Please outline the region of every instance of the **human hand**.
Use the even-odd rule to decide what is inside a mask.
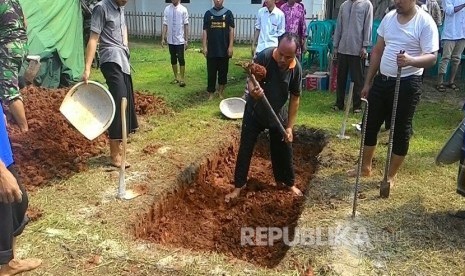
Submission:
[[[293,142],[293,132],[292,128],[288,128],[284,129],[286,130],[286,137],[285,135],[284,140],[286,143],[290,143]]]
[[[253,45],[251,49],[251,54],[252,58],[254,58],[256,53],[255,47]]]
[[[367,99],[371,85],[369,84],[365,84],[362,89],[360,93],[361,97],[361,98],[366,99]]]
[[[228,47],[227,52],[229,58],[230,56],[230,59],[233,55],[233,48],[232,47]]]
[[[259,84],[256,85],[257,82],[254,75],[251,75],[251,79],[249,79],[248,87],[249,93],[249,94],[254,100],[258,100],[262,98],[264,95],[264,91]]]
[[[186,39],[184,46],[184,50],[187,50],[188,48],[188,43]]]
[[[165,39],[163,38],[161,41],[161,46],[163,49],[166,43]]]
[[[360,51],[360,58],[365,59],[367,58],[367,51],[366,47],[362,47]]]
[[[207,47],[203,47],[203,51],[202,51],[205,57],[207,57],[208,51]]]
[[[82,78],[82,79],[87,85],[90,75],[90,69],[87,69],[87,67],[84,71]]]
[[[3,168],[0,168],[0,203],[10,204],[16,202],[20,203],[22,200],[22,193],[20,189],[16,179],[10,171],[3,165]]]
[[[404,52],[406,51],[401,51],[401,52],[397,54],[397,66],[399,67],[403,67],[407,66],[412,65],[413,62],[415,58],[411,56],[406,53]]]

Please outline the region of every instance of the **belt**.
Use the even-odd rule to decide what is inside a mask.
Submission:
[[[387,76],[382,74],[378,74],[377,76],[381,78],[382,81],[396,81],[396,77]],[[419,75],[411,75],[409,76],[401,77],[400,80],[406,80],[418,77],[422,77]]]

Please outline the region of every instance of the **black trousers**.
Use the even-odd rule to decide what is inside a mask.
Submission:
[[[227,85],[227,77],[229,66],[229,57],[224,58],[207,58],[207,92],[214,93],[216,89],[216,82],[218,76],[218,85]]]
[[[267,128],[267,127],[260,123],[251,113],[246,111],[243,118],[239,150],[236,162],[234,182],[236,188],[242,188],[247,182],[247,177],[255,144],[260,133]],[[291,144],[284,141],[282,136],[277,127],[269,127],[270,145],[270,149],[273,173],[276,182],[280,182],[290,186],[294,186],[295,174],[293,164],[293,156]]]
[[[17,180],[23,195],[21,203],[14,203],[8,204],[4,203],[0,203],[0,265],[7,264],[13,257],[13,237],[20,235],[23,231],[28,221],[26,214],[28,206],[28,197],[26,191],[24,187],[20,182],[17,174],[14,165],[12,165],[7,168],[15,177]]]
[[[185,60],[184,56],[185,46],[184,44],[180,45],[169,44],[169,51],[172,65],[176,65],[179,61],[179,65],[181,66],[185,66]]]
[[[363,60],[358,56],[347,55],[338,53],[338,58],[337,62],[338,66],[337,77],[336,102],[336,106],[340,109],[344,109],[344,105],[345,95],[347,80],[347,76],[350,71],[351,80],[354,82],[353,97],[353,109],[361,109],[361,98],[360,94],[363,87],[364,78],[363,73],[363,68],[364,64]]]
[[[412,125],[413,117],[421,96],[422,76],[410,76],[401,79],[399,93],[393,141],[393,153],[400,156],[404,156],[408,153],[409,143],[412,133]],[[394,76],[388,79],[378,75],[374,80],[373,85],[368,95],[369,106],[366,130],[365,146],[375,146],[377,143],[377,135],[385,119],[390,122],[392,113],[395,85],[396,81]]]
[[[116,109],[114,118],[108,130],[109,138],[112,139],[122,139],[121,103],[123,97],[127,97],[127,109],[126,113],[127,133],[134,133],[138,127],[138,123],[136,114],[132,80],[131,76],[122,72],[121,68],[118,64],[110,62],[101,64],[101,71],[105,78],[111,94],[115,102]]]

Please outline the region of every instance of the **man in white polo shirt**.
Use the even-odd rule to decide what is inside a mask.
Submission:
[[[278,39],[281,35],[285,33],[285,17],[283,12],[278,8],[276,6],[275,0],[265,0],[266,6],[259,9],[256,20],[255,27],[254,37],[251,49],[253,57],[255,54],[260,52],[267,48],[272,47],[278,47]]]
[[[174,80],[170,83],[177,84],[181,87],[185,87],[185,81],[184,77],[185,73],[185,64],[184,53],[188,45],[188,26],[189,22],[187,9],[180,3],[180,0],[170,0],[173,2],[165,8],[163,16],[162,43],[161,41],[163,47],[167,41],[168,44],[171,60],[172,69],[174,74]],[[178,77],[178,69],[177,65],[179,62],[179,70],[180,74]]]
[[[394,183],[395,177],[408,151],[410,138],[412,133],[412,122],[416,106],[420,100],[423,70],[434,65],[439,47],[439,38],[437,26],[431,16],[421,8],[417,6],[415,0],[395,0],[396,8],[388,13],[383,19],[377,31],[378,37],[377,42],[372,51],[369,70],[361,94],[361,98],[367,98],[369,103],[368,118],[366,126],[366,135],[362,160],[362,176],[370,176],[372,171],[372,164],[377,142],[377,135],[385,118],[390,117],[393,107],[393,102],[398,66],[402,67],[400,86],[396,115],[392,154],[387,179],[391,186],[381,185],[381,191],[389,190]],[[355,176],[357,170],[351,170],[348,175]]]

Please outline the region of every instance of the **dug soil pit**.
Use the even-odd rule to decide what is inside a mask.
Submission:
[[[21,90],[24,101],[29,128],[28,132],[22,134],[14,121],[5,109],[8,119],[8,130],[13,149],[15,161],[22,181],[29,190],[42,185],[54,178],[64,178],[73,173],[87,169],[87,160],[91,157],[101,154],[107,146],[108,140],[105,133],[92,141],[88,140],[71,125],[59,111],[60,105],[69,89],[48,89],[29,86]],[[165,114],[171,112],[160,98],[136,92],[135,97],[137,115]]]
[[[288,228],[291,241],[299,217],[302,211],[305,198],[295,196],[286,188],[276,186],[273,178],[267,134],[263,134],[259,139],[252,160],[247,187],[241,193],[240,197],[228,203],[224,199],[226,194],[231,191],[236,157],[238,148],[238,137],[233,137],[229,145],[212,154],[196,166],[196,170],[189,169],[195,180],[191,183],[183,183],[179,189],[169,194],[159,204],[155,203],[148,212],[140,215],[134,230],[136,237],[169,246],[185,248],[202,251],[213,251],[266,267],[275,267],[282,259],[289,248],[281,237],[271,246],[241,245],[241,228],[271,227]],[[320,131],[301,127],[296,130],[293,146],[296,177],[295,184],[306,194],[317,163],[316,157],[327,143],[326,135]]]

